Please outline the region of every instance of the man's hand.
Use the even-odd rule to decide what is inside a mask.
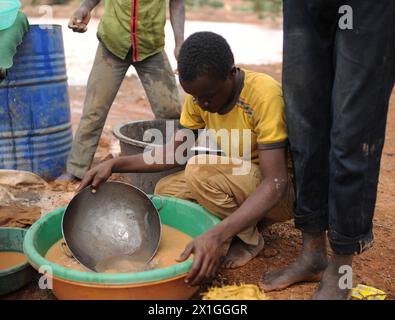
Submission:
[[[87,31],[87,24],[89,23],[91,16],[90,10],[86,7],[85,6],[81,6],[73,15],[70,19],[69,22],[68,27],[74,31],[72,32],[76,32],[83,33]]]
[[[81,191],[83,189],[89,185],[91,185],[92,191],[94,193],[95,193],[100,184],[106,182],[111,175],[112,173],[113,164],[112,160],[109,160],[102,163],[88,171],[85,175],[80,185],[76,191],[77,192]]]
[[[200,285],[203,281],[214,278],[221,261],[221,257],[225,255],[226,253],[224,249],[225,243],[220,239],[219,234],[210,230],[196,238],[188,244],[184,251],[177,260],[179,262],[185,261],[192,253],[194,254],[192,267],[185,280],[192,286]]]

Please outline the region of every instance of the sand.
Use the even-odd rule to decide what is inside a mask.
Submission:
[[[112,258],[100,262],[96,265],[96,269],[101,273],[121,273],[136,272],[162,268],[165,268],[177,264],[176,258],[180,255],[192,238],[176,229],[162,224],[162,235],[159,247],[157,252],[153,259],[147,264],[133,261],[127,256]],[[78,271],[93,272],[83,266],[76,260],[64,254],[62,250],[61,245],[64,239],[61,239],[52,246],[46,254],[45,258],[50,261],[65,267]]]

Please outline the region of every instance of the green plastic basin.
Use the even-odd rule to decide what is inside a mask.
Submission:
[[[28,231],[25,237],[23,248],[29,262],[35,269],[39,269],[43,265],[51,267],[53,276],[65,280],[87,284],[98,285],[115,285],[134,284],[155,282],[176,277],[187,273],[191,267],[192,263],[192,259],[165,268],[132,273],[112,274],[106,274],[90,272],[83,272],[69,269],[53,263],[44,258],[50,247],[62,238],[61,224],[64,208],[60,208],[47,214],[35,223]],[[176,229],[185,233],[193,238],[205,232],[219,222],[220,220],[202,207],[194,203],[174,198],[162,196],[154,196],[153,201],[160,213],[161,222]]]

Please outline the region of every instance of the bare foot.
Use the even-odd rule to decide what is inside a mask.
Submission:
[[[222,267],[231,269],[240,267],[248,263],[252,259],[257,256],[264,246],[264,238],[260,235],[259,241],[257,245],[249,245],[245,243],[236,236],[233,238],[229,249],[222,265]]]
[[[351,268],[353,255],[337,255],[335,254],[331,260],[323,275],[320,285],[318,289],[312,298],[314,300],[346,300],[350,298],[350,296],[352,285],[352,273],[349,278],[350,283],[345,283],[339,279],[345,275],[342,271],[340,274],[340,267],[344,266],[348,266]],[[340,285],[344,285],[343,289]]]
[[[327,265],[326,237],[325,233],[318,233],[314,234],[310,233],[303,233],[303,245],[302,252],[295,262],[286,268],[268,273],[263,280],[263,288],[265,292],[280,290],[284,289],[298,282],[315,282],[320,281],[323,272]]]

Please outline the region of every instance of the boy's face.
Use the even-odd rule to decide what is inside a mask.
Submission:
[[[180,83],[186,93],[192,95],[200,107],[204,110],[213,113],[220,113],[221,109],[227,106],[228,101],[230,100],[233,89],[234,81],[234,73],[230,72],[226,80],[218,79],[208,75],[204,75],[199,77],[194,80],[190,81],[180,81]]]

